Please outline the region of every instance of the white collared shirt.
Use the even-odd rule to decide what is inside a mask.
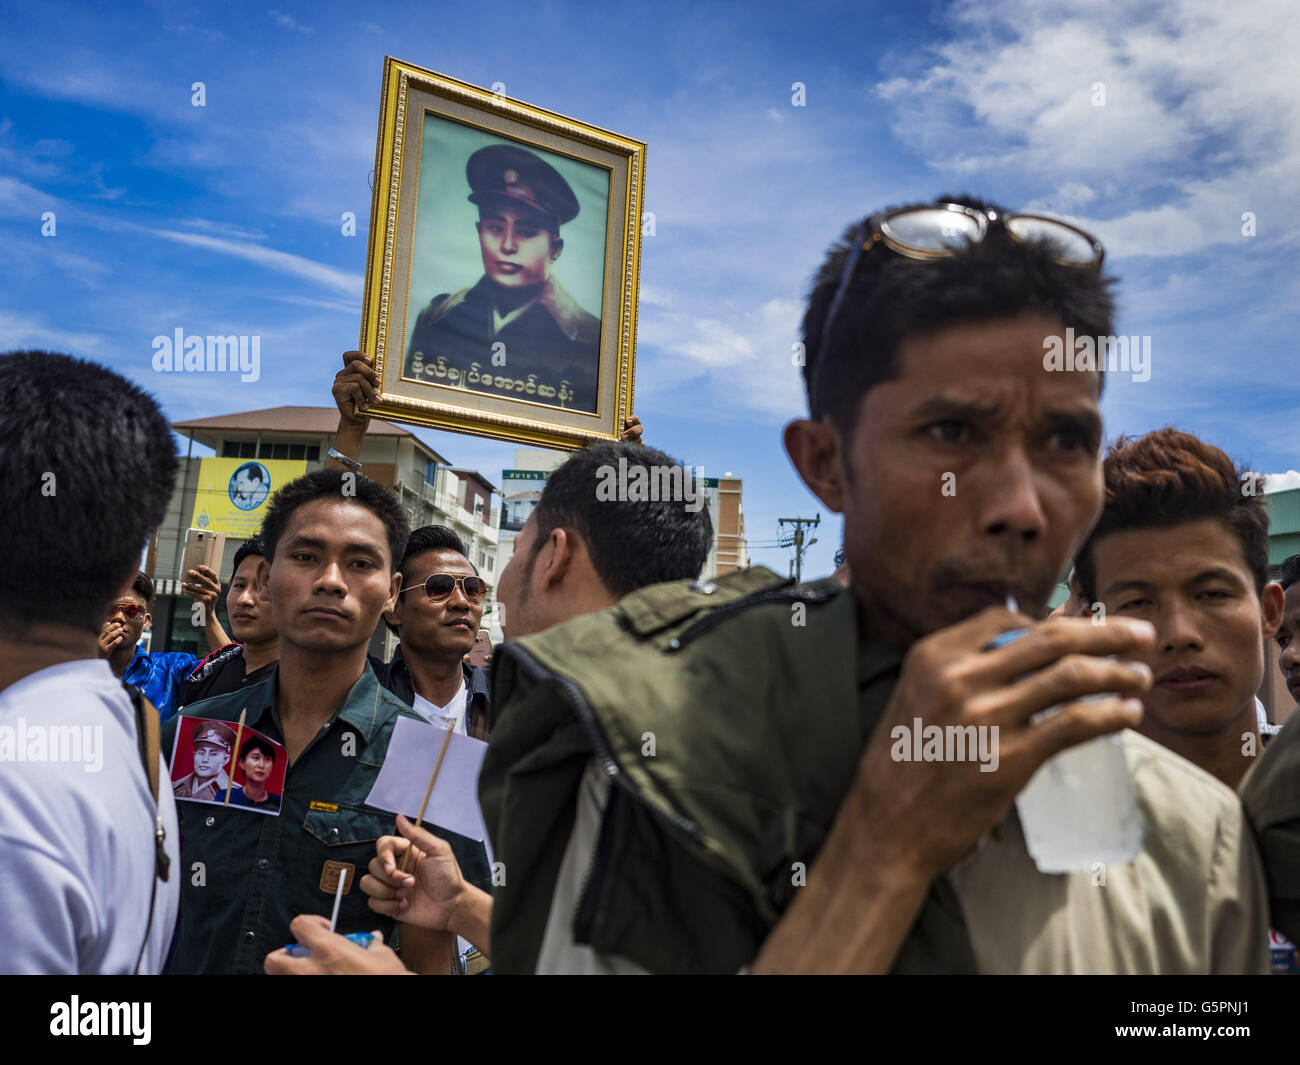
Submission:
[[[467,703],[467,689],[462,669],[461,684],[457,692],[445,706],[440,707],[414,692],[413,707],[414,711],[428,722],[442,728],[451,728],[463,735],[467,734],[465,719]]]
[[[139,971],[158,974],[166,959],[176,921],[181,875],[177,816],[167,768],[160,752],[160,798],[155,806],[137,745],[135,713],[128,695],[104,659],[72,661],[40,670],[0,691],[0,879],[0,898],[23,901],[0,908],[0,931],[5,971],[14,974],[131,974],[143,941],[155,874],[155,810],[162,816],[171,868],[168,882],[158,881],[152,928]]]

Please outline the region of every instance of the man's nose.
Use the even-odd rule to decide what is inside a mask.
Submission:
[[[1199,650],[1204,647],[1204,639],[1197,621],[1197,611],[1178,597],[1165,602],[1158,610],[1156,618],[1157,630],[1157,644],[1162,652],[1175,652],[1186,649]]]
[[[321,589],[335,592],[346,595],[347,585],[342,573],[342,567],[336,562],[331,561],[327,563],[317,578],[317,584]]]
[[[1297,669],[1300,664],[1300,639],[1292,638],[1280,655],[1279,662],[1280,667],[1284,673],[1289,673]]]
[[[1034,540],[1045,532],[1047,522],[1037,485],[1034,467],[1022,449],[1017,448],[1005,456],[988,478],[991,493],[981,515],[981,525],[984,532],[995,535],[1009,535],[1027,540]],[[959,477],[954,487],[959,496],[962,488]]]
[[[518,242],[515,233],[513,223],[507,222],[505,228],[502,239],[502,251],[508,253],[512,253],[518,250]]]

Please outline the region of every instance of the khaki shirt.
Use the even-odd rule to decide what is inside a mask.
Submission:
[[[1237,796],[1214,777],[1170,750],[1134,732],[1122,733],[1143,832],[1143,847],[1135,860],[1062,875],[1039,874],[1028,852],[1014,807],[1005,822],[948,873],[961,903],[981,973],[1141,974],[1267,973],[1269,969],[1267,898],[1259,855]]]

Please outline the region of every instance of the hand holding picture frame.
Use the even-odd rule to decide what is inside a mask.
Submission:
[[[381,393],[367,411],[370,416],[546,447],[575,448],[597,440],[618,440],[632,407],[645,144],[386,57],[360,348],[374,357]]]

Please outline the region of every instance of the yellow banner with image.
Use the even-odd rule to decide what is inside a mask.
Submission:
[[[223,533],[229,538],[246,539],[256,534],[260,527],[268,500],[281,486],[307,473],[307,462],[302,460],[243,459],[238,458],[205,458],[201,460],[191,526]]]

